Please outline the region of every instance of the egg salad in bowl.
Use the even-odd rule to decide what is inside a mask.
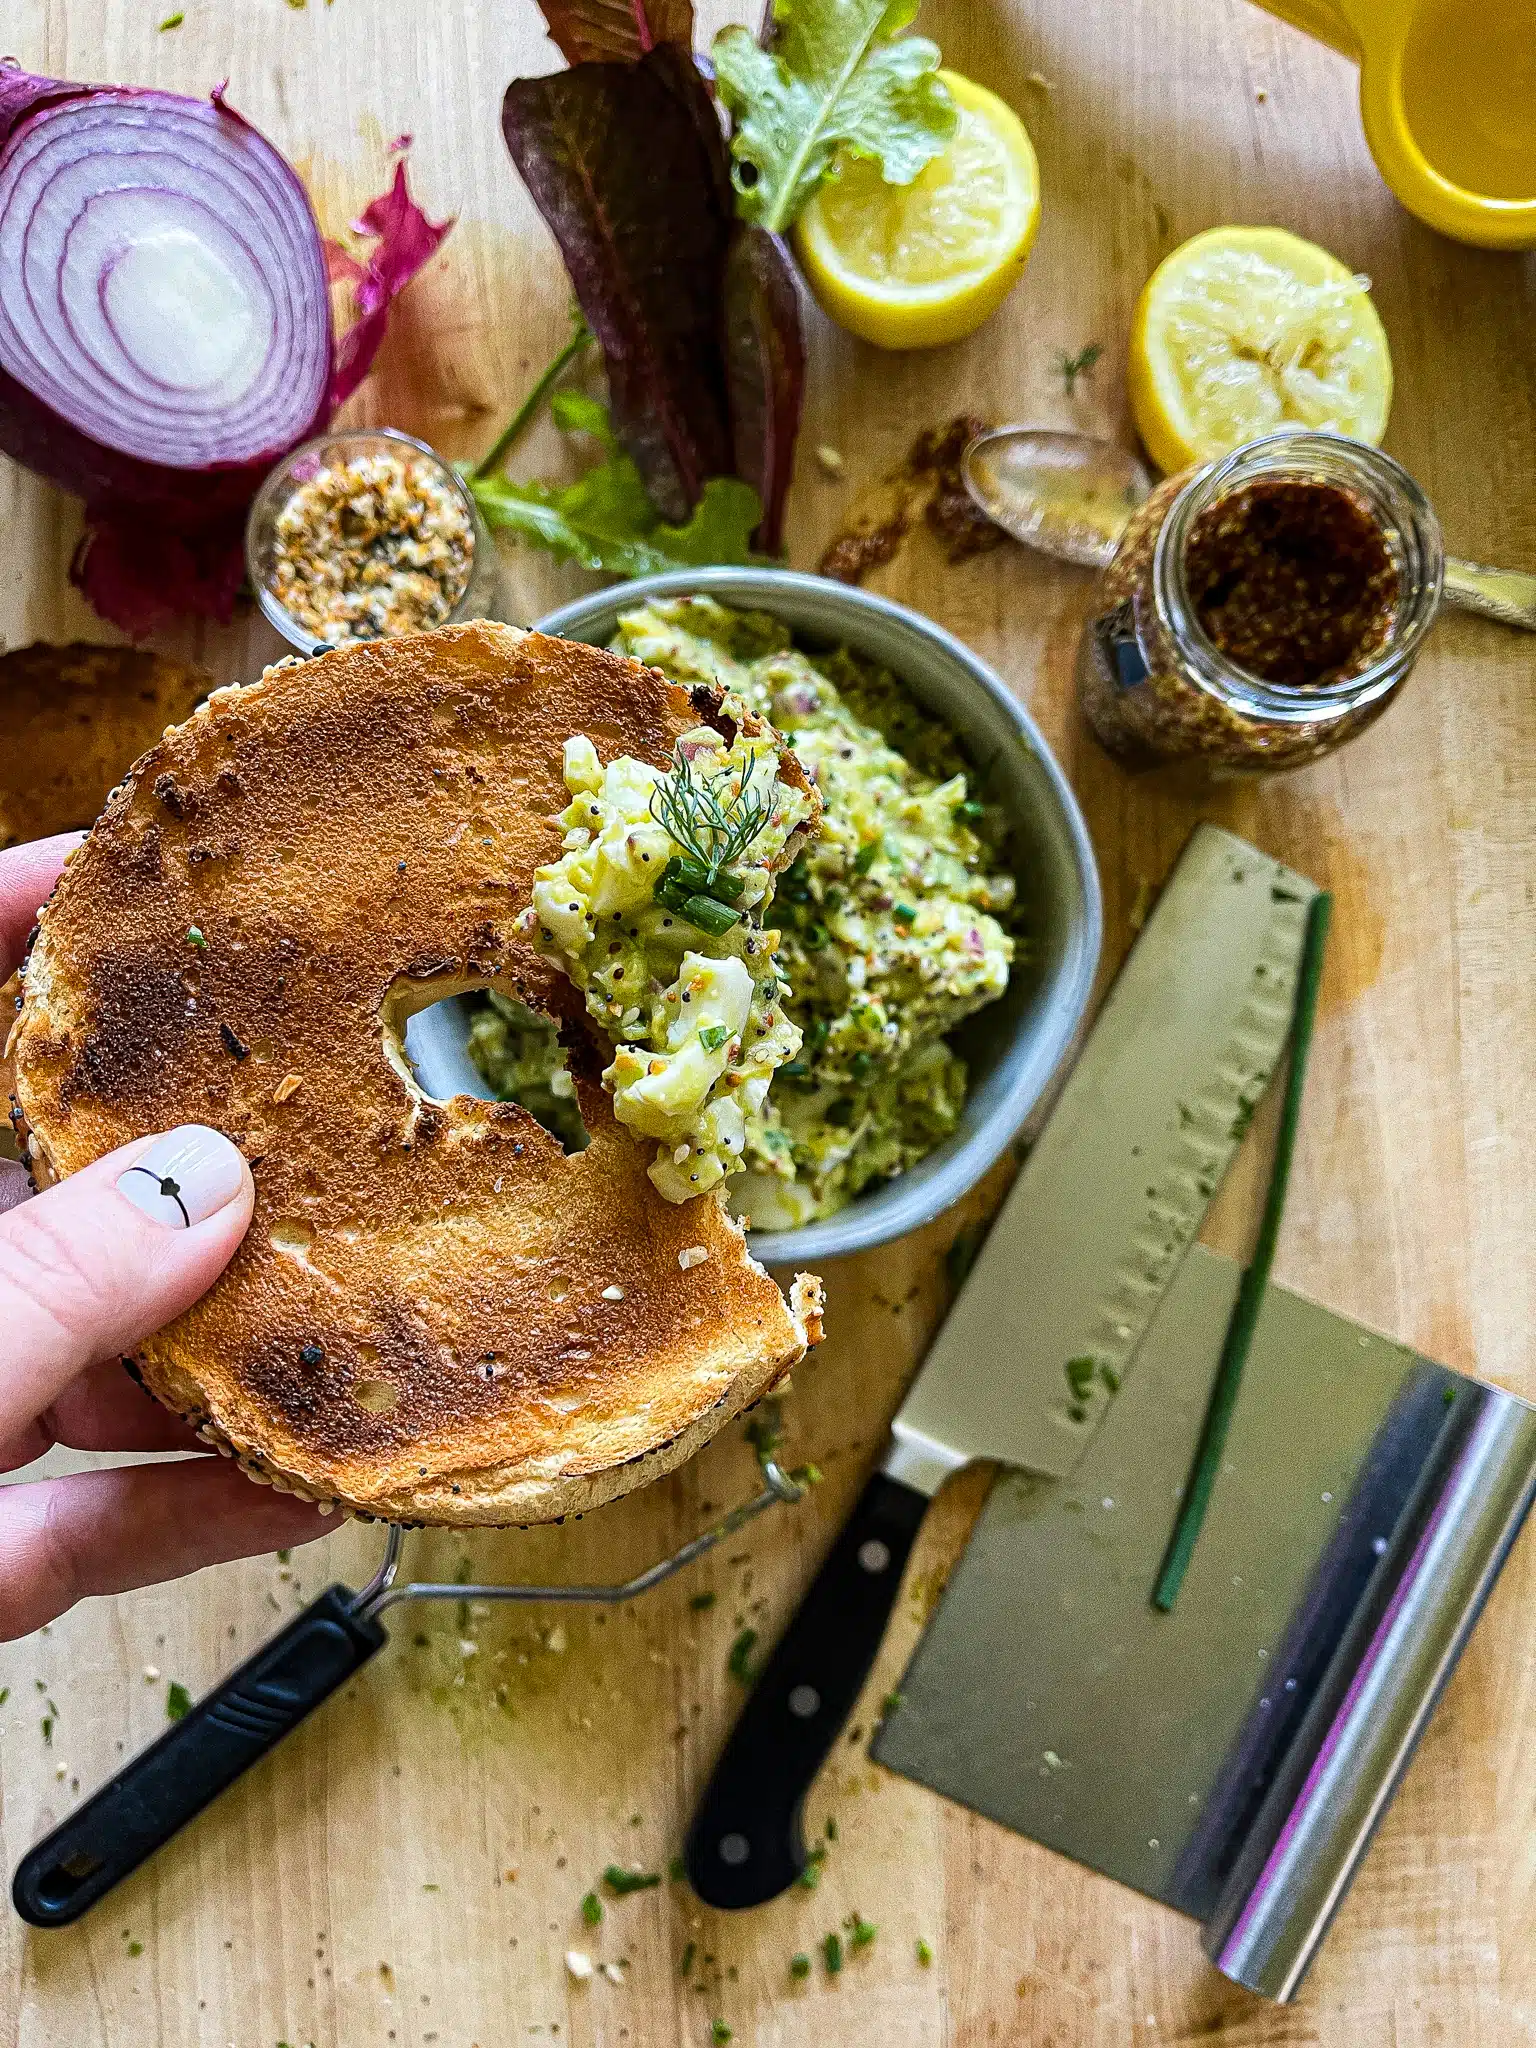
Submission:
[[[729,1206],[756,1230],[788,1230],[837,1213],[867,1186],[911,1169],[957,1130],[968,1095],[967,1063],[949,1036],[963,1020],[1003,995],[1024,941],[1015,924],[1016,882],[1001,860],[1002,820],[971,788],[975,778],[950,731],[922,710],[889,670],[849,649],[807,652],[778,618],[699,594],[655,599],[620,612],[614,645],[684,684],[717,693],[729,736],[704,725],[682,737],[668,770],[625,757],[604,765],[586,735],[565,743],[564,852],[537,874],[524,932],[584,992],[588,1014],[615,1050],[603,1077],[619,1121],[657,1145],[649,1176],[667,1200],[685,1202],[728,1179]],[[535,1109],[548,1084],[527,1024],[495,997],[473,1022],[468,1050],[491,1086]]]

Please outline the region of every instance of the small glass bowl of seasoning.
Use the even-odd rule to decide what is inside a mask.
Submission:
[[[1379,717],[1405,682],[1441,602],[1445,558],[1438,518],[1413,477],[1380,450],[1335,434],[1289,431],[1259,439],[1206,466],[1162,481],[1132,516],[1106,569],[1080,648],[1077,689],[1085,716],[1101,743],[1131,766],[1195,757],[1227,772],[1259,772],[1303,765],[1340,745]]]
[[[246,534],[247,570],[261,608],[270,623],[305,656],[345,642],[411,635],[492,613],[498,587],[494,547],[462,478],[428,445],[395,429],[337,431],[296,447],[268,476],[250,511]]]

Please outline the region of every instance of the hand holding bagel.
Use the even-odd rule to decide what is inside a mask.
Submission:
[[[202,1295],[234,1255],[252,1216],[250,1169],[226,1136],[204,1126],[188,1125],[123,1146],[42,1195],[30,1196],[26,1170],[15,1162],[0,1162],[0,1471],[25,1467],[55,1443],[96,1452],[208,1452],[194,1432],[132,1383],[119,1358]],[[253,1485],[229,1460],[207,1454],[0,1488],[0,1639],[26,1634],[86,1596],[115,1592],[188,1573],[209,1564],[307,1541],[333,1527],[311,1503]],[[0,852],[0,980],[18,964],[30,926],[80,835],[69,834]]]

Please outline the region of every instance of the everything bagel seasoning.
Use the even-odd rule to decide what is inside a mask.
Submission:
[[[416,453],[368,453],[328,464],[295,489],[275,519],[269,584],[273,595],[305,629],[326,643],[386,638],[434,629],[447,621],[468,585],[476,542],[471,518],[462,498],[434,461]]]

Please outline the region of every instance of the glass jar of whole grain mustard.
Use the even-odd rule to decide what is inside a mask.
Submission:
[[[1227,772],[1259,772],[1302,765],[1344,743],[1382,714],[1406,679],[1441,601],[1444,563],[1440,525],[1420,487],[1399,464],[1376,448],[1333,434],[1284,432],[1258,440],[1213,463],[1161,482],[1132,516],[1105,572],[1080,648],[1077,688],[1086,719],[1103,745],[1131,766],[1195,757]]]

